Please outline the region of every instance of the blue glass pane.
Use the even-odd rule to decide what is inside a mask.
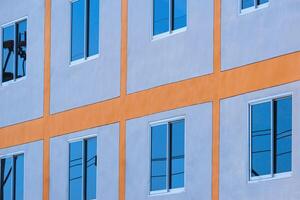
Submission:
[[[86,169],[86,200],[89,200],[96,199],[96,179],[97,175],[96,171],[97,167],[97,140],[96,138],[93,138],[86,140],[86,165],[85,163]]]
[[[17,31],[17,51],[16,70],[16,78],[19,78],[25,76],[26,72],[26,54],[27,36],[27,22],[25,19],[24,21],[17,23],[16,27]]]
[[[275,170],[274,168],[274,173],[279,173],[291,171],[291,167],[292,161],[291,163],[292,155],[292,98],[290,97],[288,98],[280,99],[274,102],[275,122],[275,133],[274,135],[275,139],[274,144],[275,148],[274,151],[275,157],[274,164]]]
[[[259,5],[269,2],[269,0],[257,0],[257,5]]]
[[[10,200],[12,199],[12,195],[13,187],[12,189],[13,173],[13,159],[11,158],[7,158],[1,160],[1,197],[2,200]]]
[[[23,200],[24,188],[24,156],[23,154],[15,157],[15,200]]]
[[[173,30],[179,29],[186,26],[187,22],[187,4],[186,0],[174,0],[173,11],[174,12],[173,15],[174,16],[173,23]]]
[[[266,102],[268,103],[263,103],[252,106],[251,111],[251,165],[252,163],[251,170],[251,176],[255,176],[266,175],[271,173],[271,102]]]
[[[69,148],[69,200],[81,200],[82,198],[82,187],[83,167],[83,160],[82,156],[83,154],[82,143],[80,140],[79,142],[75,142],[70,144]]]
[[[72,28],[71,33],[71,61],[73,61],[79,59],[84,58],[84,43],[85,34],[84,36],[85,28],[85,1],[83,0],[77,0],[72,3],[72,8],[71,23]]]
[[[181,121],[172,122],[170,125],[170,129],[171,141],[170,146],[171,144],[171,151],[170,155],[171,159],[171,164],[170,168],[171,174],[170,181],[171,179],[170,186],[172,189],[177,188],[184,187],[184,134],[184,120],[179,120]]]
[[[98,54],[99,48],[99,0],[91,0],[89,1],[89,5],[88,28],[88,49],[87,56],[90,56]]]
[[[166,189],[167,171],[166,172],[167,164],[167,126],[165,123],[164,125],[154,126],[156,127],[151,127],[151,191],[161,190]]]
[[[153,34],[155,35],[169,31],[169,20],[170,22],[169,15],[169,0],[154,0],[154,9],[153,30],[154,30]]]
[[[254,0],[242,0],[242,9],[244,9],[252,7],[255,5]]]
[[[15,30],[14,25],[13,25],[3,29],[3,40],[2,59],[2,82],[4,82],[15,79],[14,78],[14,65],[15,55],[14,51],[15,39]]]

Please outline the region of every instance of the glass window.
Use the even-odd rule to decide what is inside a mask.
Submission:
[[[1,184],[0,199],[3,200],[23,200],[24,186],[23,181],[24,183],[24,156],[25,155],[21,154],[19,155],[13,156],[1,159],[0,165],[1,169]]]
[[[184,187],[184,120],[179,120],[177,121],[169,122],[154,126],[151,127],[151,180],[150,191],[167,191],[171,189],[182,188]]]
[[[251,176],[257,176],[266,175],[271,173],[271,102],[266,102],[268,103],[263,103],[252,106],[251,113],[251,120],[252,118],[251,129],[252,134],[251,137],[251,156],[252,162]]]
[[[73,0],[71,8],[72,9],[71,16],[71,21],[72,25],[71,30],[71,61],[82,59],[86,59],[88,57],[98,54],[99,50],[99,9],[100,7],[99,0]]]
[[[70,143],[69,148],[70,148],[69,153],[69,200],[89,200],[96,199],[96,195],[97,161],[97,143],[96,138],[90,138],[75,142]]]
[[[274,163],[274,173],[279,173],[291,171],[291,163],[292,156],[291,158],[292,146],[292,101],[291,96],[287,98],[281,99],[274,101],[274,119],[275,117],[274,124],[274,152],[275,156]]]
[[[262,103],[251,105],[251,177],[257,177],[266,175],[273,176],[279,173],[287,172],[291,171],[292,157],[292,97],[287,97],[283,98],[275,99]]]
[[[153,35],[157,35],[163,33],[169,32],[170,33],[175,30],[185,27],[186,27],[187,22],[187,4],[186,0],[153,0]]]
[[[14,71],[15,49],[15,26],[13,25],[10,26],[3,29],[3,39],[2,58],[2,82],[6,82],[14,79]]]
[[[23,20],[7,27],[3,28],[2,61],[2,82],[5,82],[23,77],[26,75],[26,58],[27,36],[27,21]],[[16,54],[17,58],[14,58]]]
[[[241,3],[241,8],[243,9],[252,8],[252,7],[256,8],[261,5],[269,2],[269,0],[242,0]]]

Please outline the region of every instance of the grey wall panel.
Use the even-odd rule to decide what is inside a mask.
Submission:
[[[94,59],[74,66],[70,66],[71,27],[70,23],[71,19],[71,5],[69,0],[52,0],[52,13],[51,68],[51,113],[54,113],[109,99],[119,96],[120,92],[120,66],[121,10],[121,1],[115,0],[100,0],[100,56]]]
[[[44,63],[44,1],[38,0],[18,1],[20,0],[2,0],[0,8],[0,26],[22,18],[27,16],[27,44],[26,77],[21,80],[7,84],[0,85],[0,127],[10,125],[21,122],[30,120],[41,117],[43,113],[43,89],[44,81],[43,83]],[[0,45],[0,57],[1,69],[2,69],[2,41],[3,35],[1,27],[0,36],[1,40]],[[2,70],[0,71],[0,75],[2,78]]]
[[[127,129],[126,138],[126,200],[144,200],[148,199],[165,200],[186,200],[211,199],[211,183],[212,143],[212,106],[210,102],[205,104],[192,106],[165,112],[127,121],[126,128]],[[149,123],[171,118],[185,115],[186,130],[185,137],[185,188],[184,192],[176,193],[167,193],[155,195],[149,195],[150,181],[150,142]]]
[[[152,0],[129,0],[128,32],[128,93],[130,93],[185,79],[206,74],[211,73],[213,69],[213,1],[209,0],[204,1],[194,0],[188,0],[187,30],[183,32],[153,41],[152,40]]]
[[[288,0],[282,1],[270,0],[269,6],[244,15],[240,15],[239,6],[239,0],[228,0],[222,1],[221,22],[221,50],[222,70],[225,70],[256,62],[300,50],[300,40],[298,39],[300,32],[300,30],[297,25],[300,19],[300,0]]]
[[[116,124],[100,127],[66,135],[57,137],[51,139],[50,146],[50,177],[51,175],[50,184],[50,200],[64,199],[68,199],[68,189],[69,167],[69,140],[93,135],[97,136],[97,155],[98,159],[97,178],[97,199],[114,200],[118,200],[119,176],[119,126],[120,125]]]
[[[255,92],[246,94],[231,98],[226,99],[221,101],[220,136],[220,200],[230,200],[234,199],[253,200],[264,200],[268,199],[285,200],[296,200],[300,199],[300,193],[299,189],[300,185],[300,174],[299,176],[300,162],[299,158],[300,154],[298,150],[300,138],[299,139],[300,125],[299,121],[300,117],[299,113],[300,109],[300,82],[293,83]],[[259,99],[292,92],[293,96],[293,108],[292,121],[293,125],[292,148],[292,173],[291,177],[273,180],[263,180],[255,182],[248,182],[249,178],[249,151],[248,110],[248,102]]]
[[[0,149],[0,157],[3,156],[10,154],[9,155],[17,153],[24,153],[24,200],[41,200],[43,197],[43,144],[42,140],[37,142],[29,143],[5,149]]]

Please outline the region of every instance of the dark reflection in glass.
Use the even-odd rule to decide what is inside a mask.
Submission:
[[[292,147],[292,99],[293,98],[289,97],[287,98],[279,99],[275,101],[274,102],[274,139],[275,137],[274,144],[274,153],[275,157],[274,162],[274,173],[279,173],[291,171]]]
[[[254,0],[242,0],[242,9],[244,9],[252,7],[255,5]]]
[[[173,11],[173,30],[179,29],[185,27],[187,22],[187,4],[186,0],[174,0]]]
[[[25,20],[16,24],[16,37],[17,51],[16,70],[16,78],[19,78],[25,76],[26,72],[26,54],[27,36],[27,21]]]
[[[171,139],[170,146],[171,151],[170,154],[171,161],[170,170],[171,171],[170,178],[170,187],[171,189],[184,187],[184,120],[179,120],[181,121],[177,121],[170,123],[170,135]]]
[[[269,2],[269,0],[257,0],[257,5],[259,5]]]
[[[160,125],[153,127],[151,127],[151,191],[163,190],[166,189],[167,181],[166,183],[167,173],[167,131],[168,129],[167,124],[163,124],[165,125]]]
[[[169,30],[170,15],[169,10],[169,0],[154,0],[154,8],[153,27],[153,34],[156,35],[161,33],[168,32]]]
[[[252,106],[251,111],[251,177],[257,176],[266,175],[271,173],[271,102],[264,103],[258,104]]]
[[[85,33],[85,0],[78,0],[73,2],[72,3],[72,18],[71,23],[72,28],[71,33],[71,61],[73,61],[79,59],[84,58],[84,54],[85,36],[84,31]]]
[[[13,190],[12,185],[13,187],[13,158],[11,157],[9,158],[1,159],[1,199],[4,200],[11,200],[12,198]]]
[[[14,25],[12,25],[3,29],[3,39],[2,58],[2,82],[6,82],[14,79],[14,65],[15,55],[14,51],[15,41],[14,42],[15,36],[15,30]]]
[[[85,141],[86,145],[86,156],[85,160],[86,176],[86,200],[89,200],[96,199],[96,178],[97,158],[97,140],[96,138],[92,138]]]
[[[82,157],[83,153],[82,144],[82,140],[78,142],[70,143],[69,148],[70,146],[69,153],[69,200],[81,200],[83,196],[82,183],[83,185],[83,159]]]
[[[24,188],[24,155],[22,154],[15,157],[15,200],[23,200]]]
[[[99,0],[88,0],[89,8],[88,13],[88,36],[87,40],[88,40],[87,56],[90,56],[98,54],[99,48]]]

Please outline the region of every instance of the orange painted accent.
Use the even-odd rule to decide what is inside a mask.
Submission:
[[[213,165],[212,174],[212,200],[219,200],[219,144],[220,100],[249,92],[267,88],[300,80],[300,52],[290,54],[222,72],[220,71],[221,67],[221,40],[220,13],[221,5],[220,0],[214,0],[215,5],[214,12],[214,73],[207,75],[173,83],[142,91],[127,95],[126,93],[127,79],[127,62],[128,0],[122,0],[122,9],[121,60],[121,68],[120,97],[70,110],[52,115],[50,115],[50,61],[51,39],[51,0],[45,0],[45,54],[44,89],[45,93],[44,100],[44,114],[43,118],[25,122],[11,126],[0,128],[0,148],[4,148],[39,140],[44,140],[44,178],[43,176],[44,187],[43,200],[49,200],[49,179],[50,147],[49,140],[52,137],[118,122],[120,123],[119,170],[119,200],[125,200],[126,134],[126,120],[173,109],[208,102],[213,102],[213,138],[212,161]]]

